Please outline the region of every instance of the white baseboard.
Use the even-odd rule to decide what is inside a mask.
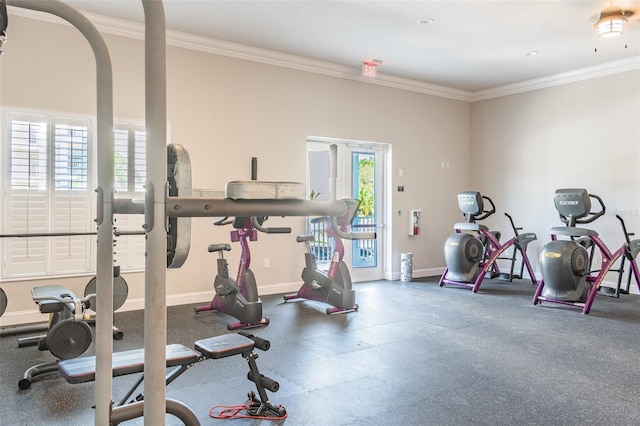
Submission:
[[[262,286],[259,287],[260,295],[269,295],[280,294],[293,293],[297,292],[302,284],[301,280],[296,282],[284,283],[278,283]]]
[[[432,268],[413,270],[412,273],[412,278],[420,278],[436,276],[441,276],[445,269],[444,266],[440,268]],[[395,281],[401,280],[401,271],[396,272],[391,272],[391,274],[385,274],[385,279]]]

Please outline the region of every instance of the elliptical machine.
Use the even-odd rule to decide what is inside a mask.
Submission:
[[[537,239],[534,233],[518,234],[522,228],[516,228],[510,215],[504,214],[509,218],[515,236],[503,244],[499,242],[501,236],[500,232],[490,230],[485,226],[476,222],[483,220],[495,213],[495,205],[489,197],[483,196],[477,191],[466,191],[458,194],[458,202],[459,208],[466,218],[466,222],[457,223],[453,226],[456,233],[449,236],[444,245],[444,253],[447,266],[439,282],[440,287],[449,285],[468,288],[472,289],[475,294],[485,278],[499,278],[510,282],[515,278],[522,279],[525,266],[533,284],[538,284],[526,251],[529,243]],[[510,260],[511,264],[509,273],[501,272],[496,262],[500,259]],[[521,258],[520,275],[514,274],[514,268],[518,251]],[[500,257],[508,248],[513,246],[512,256],[506,258]],[[489,203],[490,208],[486,211],[483,199]]]
[[[565,227],[552,227],[551,232],[551,241],[544,246],[540,256],[541,271],[543,277],[538,286],[533,299],[533,304],[539,304],[543,301],[582,308],[583,313],[588,314],[597,294],[616,295],[621,293],[620,283],[624,269],[625,258],[631,265],[629,272],[626,293],[628,291],[632,273],[640,291],[640,271],[635,259],[640,251],[640,240],[630,240],[631,233],[627,232],[623,219],[618,215],[616,216],[621,223],[626,242],[617,250],[612,253],[594,230],[575,227],[579,224],[591,223],[605,214],[606,208],[600,196],[588,193],[586,189],[558,189],[555,194],[555,206]],[[618,287],[614,292],[600,285],[618,258],[622,258],[618,273]],[[597,247],[602,259],[600,270],[590,270],[594,252]],[[591,211],[593,198],[599,203],[599,210]],[[558,235],[569,239],[559,240]]]
[[[332,305],[324,311],[329,315],[345,313],[357,311],[359,307],[355,302],[355,291],[352,287],[352,283],[349,268],[343,260],[344,254],[344,245],[341,239],[371,239],[376,238],[375,232],[355,232],[347,231],[353,220],[360,204],[358,200],[344,198],[347,208],[345,214],[337,218],[322,217],[312,220],[317,223],[322,222],[327,222],[327,236],[334,239],[334,249],[329,268],[326,272],[318,268],[316,259],[311,249],[311,244],[316,238],[312,235],[297,236],[296,241],[305,243],[305,266],[302,273],[303,284],[297,293],[285,295],[284,300],[304,299],[317,301]]]
[[[291,233],[291,228],[266,228],[261,226],[266,218],[244,217],[236,217],[232,222],[225,217],[213,223],[218,226],[233,223],[233,229],[230,233],[232,242],[240,242],[241,250],[241,256],[235,280],[229,276],[228,263],[222,252],[231,250],[231,246],[227,244],[212,244],[208,246],[208,252],[213,253],[217,252],[219,256],[217,260],[217,274],[214,281],[215,296],[210,304],[194,308],[196,313],[213,310],[230,315],[240,321],[227,324],[227,329],[234,330],[259,327],[269,325],[269,319],[262,316],[262,303],[259,298],[255,276],[250,268],[251,256],[248,241],[257,241],[257,230],[267,233]]]

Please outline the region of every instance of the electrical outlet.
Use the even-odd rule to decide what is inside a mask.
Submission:
[[[265,258],[264,261],[264,268],[269,268],[270,266],[270,260],[269,258]]]
[[[404,186],[398,186],[397,188],[398,192],[404,192]]]

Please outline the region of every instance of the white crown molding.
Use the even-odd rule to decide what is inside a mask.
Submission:
[[[640,69],[640,56],[635,57],[530,80],[473,92],[379,73],[375,79],[360,76],[360,69],[238,44],[171,30],[167,30],[167,45],[222,56],[307,72],[419,93],[468,102],[474,102],[566,84],[632,70]],[[144,24],[83,12],[101,33],[141,40],[144,40]],[[69,25],[66,21],[50,14],[9,6],[8,12],[14,15],[53,23]]]
[[[473,92],[471,99],[472,102],[495,98],[530,91],[557,86],[618,73],[640,69],[640,56],[636,56],[630,58],[606,63],[590,67],[583,68],[540,78],[525,81],[484,90]]]
[[[379,73],[375,79],[360,76],[360,69],[273,51],[227,42],[175,31],[167,30],[167,44],[171,46],[254,62],[312,73],[356,81],[437,96],[467,101],[471,98],[472,92],[412,80]]]

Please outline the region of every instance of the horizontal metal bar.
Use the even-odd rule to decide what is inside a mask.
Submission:
[[[180,197],[168,197],[166,202],[167,216],[172,217],[206,217],[229,216],[343,216],[347,209],[346,203],[341,201],[281,200],[239,200],[208,198]]]
[[[27,233],[5,234],[0,234],[0,238],[18,238],[41,237],[49,237],[72,236],[86,236],[97,235],[97,232],[93,231],[94,232],[69,232],[47,233]],[[121,231],[117,229],[114,229],[114,236],[137,235],[144,235],[146,231],[140,230],[127,230]]]
[[[122,231],[115,229],[114,232],[114,236],[118,237],[119,236],[139,235],[144,235],[146,232],[143,230],[134,231],[132,230],[126,230]]]
[[[69,236],[78,236],[95,235],[98,233],[94,232],[69,232],[47,233],[27,233],[5,234],[0,234],[0,238],[14,238],[37,237],[46,237]]]
[[[3,337],[16,335],[37,332],[47,331],[49,328],[49,323],[39,323],[37,324],[33,324],[21,326],[13,327],[9,327],[0,329],[0,337]]]

